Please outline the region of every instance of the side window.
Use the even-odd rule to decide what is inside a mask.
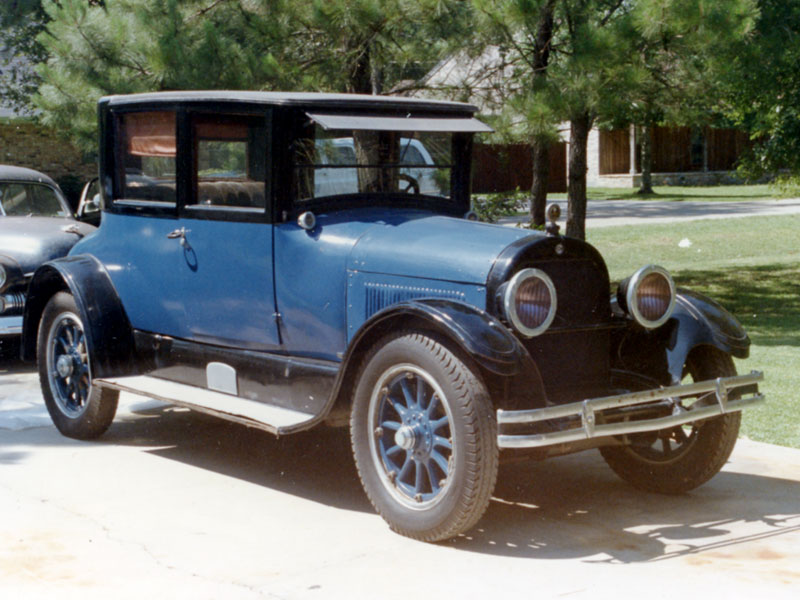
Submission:
[[[2,203],[3,214],[9,216],[25,216],[31,211],[31,201],[28,194],[27,186],[20,184],[2,184],[0,187],[0,200]]]
[[[176,113],[169,111],[123,113],[118,118],[118,152],[117,176],[121,197],[115,200],[155,203],[174,206],[176,202],[176,150],[177,146],[176,123]]]
[[[192,131],[194,143],[194,158],[193,179],[194,197],[186,207],[191,210],[222,208],[247,209],[262,211],[266,205],[266,195],[265,190],[267,134],[263,118],[233,115],[195,115],[192,120]]]

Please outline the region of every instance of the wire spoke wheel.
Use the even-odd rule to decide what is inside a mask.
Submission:
[[[39,377],[46,406],[54,423],[62,434],[78,439],[91,439],[99,436],[110,426],[117,408],[118,392],[106,389],[100,389],[92,385],[91,353],[90,340],[74,299],[69,293],[59,292],[52,297],[45,308],[40,324],[37,350]]]
[[[380,377],[373,390],[370,402],[371,449],[375,463],[382,466],[381,479],[389,492],[401,502],[412,508],[424,508],[436,502],[447,484],[451,471],[453,448],[451,419],[442,390],[429,374],[409,363],[390,368]]]
[[[77,315],[65,311],[51,324],[47,342],[47,369],[50,385],[55,401],[62,412],[68,417],[77,418],[87,409],[89,396],[91,376],[88,361],[88,355],[83,327]]]
[[[426,333],[402,332],[378,342],[363,361],[355,387],[351,419],[351,437],[357,468],[364,488],[374,507],[396,532],[429,542],[447,539],[471,528],[485,511],[496,480],[498,459],[494,414],[484,385],[477,375],[439,340]]]
[[[682,493],[693,489],[706,482],[722,468],[730,455],[737,439],[741,416],[738,411],[716,417],[659,431],[626,436],[627,445],[606,447],[599,449],[608,465],[623,479],[641,489],[663,493]],[[686,372],[693,382],[734,375],[736,371],[730,356],[714,348],[701,347],[694,350],[687,361]],[[704,398],[696,401],[701,404],[712,400]],[[685,410],[682,404],[675,409]]]

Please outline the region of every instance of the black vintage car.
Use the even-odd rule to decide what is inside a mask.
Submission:
[[[0,337],[19,337],[22,331],[23,309],[28,284],[35,270],[43,263],[65,255],[82,238],[96,229],[91,226],[77,221],[57,184],[48,176],[35,170],[14,166],[0,165]]]
[[[283,436],[325,424],[349,427],[359,475],[374,507],[398,533],[425,540],[443,540],[475,526],[489,503],[501,454],[527,453],[536,459],[597,447],[618,475],[645,489],[673,493],[697,487],[721,469],[736,442],[742,408],[759,400],[760,373],[736,376],[732,356],[747,357],[750,340],[736,320],[712,300],[676,287],[666,269],[646,264],[612,291],[605,262],[592,245],[561,235],[554,221],[545,233],[478,223],[469,208],[472,135],[488,130],[467,104],[371,96],[220,91],[159,93],[102,98],[99,105],[100,181],[104,210],[99,230],[76,245],[67,257],[44,264],[34,274],[25,311],[23,353],[32,360],[37,354],[45,401],[56,426],[67,436],[85,439],[100,436],[113,422],[119,391],[157,398]]]

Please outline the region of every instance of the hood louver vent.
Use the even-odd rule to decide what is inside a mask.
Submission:
[[[375,283],[366,283],[366,289],[365,318],[368,318],[377,312],[388,306],[396,303],[413,299],[426,297],[445,298],[461,301],[465,301],[465,294],[457,291],[424,287],[417,287]]]

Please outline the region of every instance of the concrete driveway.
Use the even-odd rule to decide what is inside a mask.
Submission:
[[[490,598],[507,595],[543,598],[695,598],[796,598],[800,583],[800,451],[741,440],[722,473],[693,493],[671,497],[638,492],[616,478],[595,451],[543,462],[504,464],[493,501],[480,524],[466,535],[439,545],[415,542],[393,534],[371,508],[359,484],[345,431],[321,430],[278,440],[267,434],[174,408],[125,396],[116,421],[101,440],[88,443],[65,439],[49,424],[39,400],[35,374],[14,362],[0,362],[0,598],[185,598],[190,599],[311,598]]]

